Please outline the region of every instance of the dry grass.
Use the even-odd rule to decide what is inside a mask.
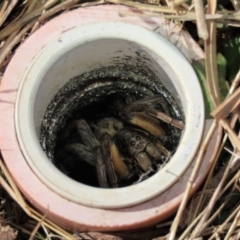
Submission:
[[[159,5],[153,5],[127,0],[104,0],[82,3],[78,0],[68,0],[64,1],[54,0],[37,1],[33,0],[24,1],[16,0],[6,0],[0,2],[0,74],[2,75],[17,47],[24,42],[26,38],[54,16],[70,10],[76,7],[84,7],[106,3],[121,4],[149,11],[143,14],[135,13],[140,17],[159,16],[178,21],[193,21],[197,30],[199,38],[204,40],[205,53],[206,83],[213,104],[215,108],[211,115],[216,119],[205,141],[199,149],[198,159],[188,183],[182,202],[174,219],[160,224],[150,229],[114,234],[90,233],[82,233],[74,234],[65,230],[48,220],[47,213],[43,215],[27,203],[6,169],[1,158],[0,163],[1,172],[0,179],[0,184],[6,190],[1,192],[2,200],[0,207],[2,211],[0,217],[1,222],[0,229],[0,239],[10,239],[20,238],[19,232],[30,239],[129,239],[129,235],[133,239],[159,239],[223,239],[227,240],[240,239],[240,209],[238,197],[240,189],[239,182],[240,172],[238,171],[240,163],[239,159],[240,153],[239,125],[240,115],[239,107],[240,91],[239,85],[240,79],[240,70],[232,82],[227,98],[221,104],[220,86],[216,60],[216,46],[217,42],[216,25],[219,22],[232,26],[240,27],[240,5],[238,0],[231,0],[234,11],[216,11],[217,0],[208,0],[208,6],[204,6],[201,0],[188,1],[182,0],[171,0],[161,1]],[[204,153],[214,129],[219,126],[224,129],[224,135],[213,165],[202,189],[189,202],[189,193],[202,161],[202,157]],[[18,214],[14,213],[13,218],[19,217],[19,212],[23,211],[25,218],[24,224],[8,219],[4,215],[7,200],[11,207],[16,206]],[[223,159],[230,159],[223,163]]]

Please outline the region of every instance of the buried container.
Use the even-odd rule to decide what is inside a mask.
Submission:
[[[184,56],[167,41],[155,33],[141,27],[129,24],[104,22],[83,26],[61,34],[61,41],[57,39],[51,43],[37,56],[22,82],[18,94],[16,113],[17,119],[16,125],[19,143],[29,165],[44,183],[62,196],[72,201],[89,206],[107,208],[117,208],[131,206],[148,200],[160,194],[175,182],[182,174],[190,164],[201,140],[204,122],[204,108],[201,90],[194,72]],[[53,148],[56,131],[65,125],[66,121],[65,116],[71,116],[71,112],[86,102],[93,100],[97,102],[113,91],[115,97],[122,90],[126,97],[128,92],[144,95],[147,91],[155,95],[163,95],[172,107],[176,101],[180,101],[184,112],[186,126],[179,145],[176,151],[167,164],[153,176],[140,184],[133,185],[129,187],[116,189],[105,189],[93,188],[74,181],[60,172],[47,157],[39,145],[40,137],[40,129],[42,121],[49,121],[42,126],[47,135],[44,139],[42,145],[47,149]],[[175,96],[175,101],[170,101],[171,95],[166,91],[162,90],[159,81]],[[49,106],[49,101],[58,93],[60,88],[61,93]],[[83,74],[83,76],[72,80],[69,84],[65,85],[70,79]],[[126,83],[122,86],[116,86],[121,80]],[[104,84],[107,90],[97,91]],[[173,109],[180,115],[180,107]],[[136,83],[128,88],[127,82]],[[109,79],[116,77],[113,84]],[[90,98],[84,96],[91,93]],[[47,117],[43,119],[46,110]],[[48,155],[52,155],[49,149]],[[49,140],[53,135],[53,140]]]
[[[173,213],[179,203],[192,167],[192,163],[202,137],[204,126],[204,106],[201,90],[196,76],[189,63],[176,47],[153,31],[146,29],[145,23],[125,19],[124,22],[119,22],[117,13],[126,7],[103,6],[86,9],[79,9],[55,19],[46,25],[26,41],[14,57],[4,77],[1,89],[1,95],[11,89],[15,89],[10,96],[12,102],[17,103],[8,110],[2,102],[0,106],[1,113],[5,112],[8,121],[1,121],[1,128],[10,128],[7,141],[1,133],[1,148],[5,162],[20,188],[31,202],[42,211],[47,212],[49,217],[62,225],[79,230],[90,230],[111,231],[131,229],[150,225],[159,221]],[[58,130],[65,125],[75,106],[90,101],[99,94],[101,98],[112,92],[109,97],[126,95],[130,92],[138,97],[144,98],[146,92],[151,92],[145,96],[163,95],[172,110],[172,117],[177,118],[180,122],[184,119],[185,126],[176,151],[166,165],[146,180],[137,184],[120,188],[110,189],[102,189],[77,182],[66,175],[52,163],[55,142]],[[102,85],[112,87],[100,92],[91,90],[98,89]],[[212,161],[207,159],[201,167],[208,169]],[[202,173],[197,180],[196,185],[201,182],[206,173]],[[103,21],[98,21],[97,16],[93,17],[93,12],[98,12]],[[24,55],[25,63],[19,68],[18,63]],[[15,79],[10,86],[6,84],[8,78]],[[121,81],[125,81],[127,85],[116,87]],[[89,92],[94,95],[93,98],[84,98]],[[76,17],[80,18],[81,25],[76,25]],[[111,11],[111,17],[102,16],[103,11],[108,15]],[[28,46],[35,46],[34,51],[29,51]],[[7,147],[10,143],[13,150],[9,152]],[[69,84],[69,79],[78,79]],[[42,150],[40,140],[47,153]],[[45,138],[44,131],[44,125],[47,132]],[[54,96],[61,93],[59,99]],[[14,111],[16,121],[12,119]],[[16,127],[17,139],[16,138],[14,125]],[[108,80],[114,78],[114,83]],[[89,112],[89,107],[84,109]],[[13,160],[18,158],[18,163]],[[210,152],[206,152],[207,158]],[[128,84],[133,82],[134,86]]]

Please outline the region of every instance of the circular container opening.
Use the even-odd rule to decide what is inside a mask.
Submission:
[[[115,50],[107,56],[114,60],[111,65],[86,72],[79,76],[73,78],[62,87],[49,104],[45,113],[40,132],[40,142],[47,155],[60,170],[71,178],[81,183],[91,186],[105,188],[112,188],[123,187],[142,182],[152,176],[167,164],[176,151],[184,126],[182,108],[178,96],[173,96],[164,86],[150,67],[155,60],[150,58],[148,54],[138,46],[129,41],[117,39],[93,40],[90,45],[99,47],[99,40],[104,45],[114,45]],[[163,120],[159,119],[160,113]],[[123,56],[117,56],[121,52]],[[119,46],[123,46],[119,51]]]
[[[108,208],[116,208],[134,205],[148,200],[158,195],[178,180],[189,165],[195,153],[202,135],[204,119],[204,110],[201,91],[195,74],[184,56],[170,43],[157,34],[141,27],[124,23],[117,23],[105,22],[103,23],[94,23],[64,32],[60,37],[45,47],[34,60],[22,81],[18,96],[16,115],[16,125],[19,142],[25,157],[31,167],[38,177],[48,186],[62,196],[72,201],[89,206]],[[89,104],[91,93],[98,100],[98,93],[101,98],[109,94],[101,104],[101,108],[106,104],[107,109],[117,105],[108,105],[110,101],[114,102],[115,97],[128,104],[127,100],[123,96],[137,99],[146,97],[151,98],[161,93],[170,108],[170,115],[181,121],[185,118],[185,128],[178,148],[166,166],[158,171],[151,177],[140,183],[116,189],[103,189],[92,187],[69,178],[52,163],[57,133],[61,127],[71,123],[69,119],[73,119],[71,113],[75,108],[75,104],[84,103],[81,110],[85,113],[96,110],[99,106]],[[44,123],[51,138],[42,138]],[[40,140],[48,155],[41,148]],[[181,130],[176,141],[178,142],[181,135]],[[100,84],[94,81],[100,78]],[[80,89],[80,93],[76,93],[75,89]],[[102,85],[103,93],[99,90]],[[123,81],[126,85],[120,85]],[[134,82],[132,88],[130,82]],[[106,110],[105,115],[110,113]]]

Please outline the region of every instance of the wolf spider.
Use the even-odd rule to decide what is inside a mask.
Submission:
[[[93,132],[84,119],[73,120],[66,129],[62,137],[64,139],[68,139],[72,132],[77,133],[82,142],[67,143],[61,151],[61,154],[67,156],[67,153],[71,152],[78,156],[78,159],[82,160],[95,167],[97,172],[98,183],[101,188],[115,188],[119,186],[119,182],[124,181],[128,181],[137,176],[136,184],[149,177],[150,174],[155,172],[170,158],[172,153],[163,145],[167,137],[163,128],[159,120],[167,123],[181,130],[184,130],[184,124],[160,111],[155,106],[161,105],[162,98],[158,97],[152,97],[154,98],[138,100],[125,107],[118,107],[120,110],[119,117],[122,121],[112,117],[102,118],[94,127]]]

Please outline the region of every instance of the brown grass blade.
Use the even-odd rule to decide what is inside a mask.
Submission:
[[[226,117],[238,107],[240,102],[240,88],[239,88],[223,102],[213,111],[211,113],[212,116],[217,119],[225,118]]]
[[[2,14],[0,15],[0,28],[2,25],[5,21],[15,6],[17,4],[18,0],[13,0],[11,1],[5,1],[4,3],[1,11]],[[7,9],[5,7],[8,3],[9,3],[9,4],[7,8]],[[2,10],[3,12],[4,10],[3,14],[2,12]],[[5,10],[4,9],[4,7],[5,9],[7,10]]]
[[[43,14],[42,15],[39,19],[40,23],[41,22],[62,10],[66,9],[79,2],[81,0],[70,0],[63,2],[50,9]]]
[[[198,152],[197,160],[190,177],[182,200],[180,206],[179,206],[177,214],[174,220],[170,230],[169,240],[174,240],[176,235],[176,232],[180,222],[183,212],[186,207],[187,202],[189,197],[189,195],[198,172],[201,165],[202,161],[206,148],[207,147],[211,137],[217,126],[215,121],[214,121],[205,139]]]
[[[9,3],[9,1],[4,1],[4,2],[1,8],[0,13],[0,23],[3,18],[3,16],[7,7]]]
[[[189,1],[187,0],[174,0],[173,2],[175,7],[180,5],[184,3],[187,3]]]
[[[225,237],[224,240],[229,240],[230,238],[237,226],[238,221],[239,223],[240,217],[240,210],[239,210],[235,218],[234,219],[234,220]]]
[[[206,206],[210,199],[214,189],[217,187],[223,175],[226,168],[225,166],[219,169],[219,170],[213,177],[213,172],[217,163],[217,161],[222,150],[226,142],[227,138],[227,134],[226,133],[216,155],[209,173],[205,182],[203,188],[197,197],[192,200],[190,207],[193,206],[192,208],[193,213],[187,224],[190,224],[197,216]],[[191,210],[190,208],[186,208],[188,209],[185,209],[186,213],[186,216],[188,216]]]
[[[196,21],[197,17],[195,12],[191,11],[188,12],[184,14],[176,15],[168,14],[158,15],[156,11],[156,13],[145,12],[139,13],[131,13],[125,12],[127,13],[121,12],[120,11],[120,16],[124,17],[127,16],[138,16],[144,19],[145,18],[154,17],[158,17],[162,18],[163,17],[166,19],[180,21],[184,21],[182,22],[189,21]],[[212,14],[208,14],[208,13],[204,15],[206,20],[217,20],[221,22],[228,23],[228,20],[231,20],[232,25],[233,24],[232,20],[240,21],[240,15],[235,13],[229,13],[227,14],[223,12],[217,12],[219,13]],[[239,26],[239,25],[240,24],[236,25]]]
[[[215,203],[219,197],[220,197],[223,192],[223,188],[225,181],[227,177],[231,171],[232,165],[230,161],[227,166],[223,176],[220,181],[211,198],[207,207],[205,208],[203,216],[202,215],[201,219],[191,235],[191,239],[201,236],[201,235],[206,228],[216,216],[216,214],[212,216],[209,220],[207,220],[213,208]]]
[[[3,47],[0,51],[0,69],[6,58],[9,54],[14,46],[21,41],[22,37],[29,31],[32,26],[33,26],[34,22],[32,21],[23,28],[18,34],[16,33],[14,33],[10,36],[8,38],[5,43]]]
[[[240,81],[240,70],[239,70],[234,79],[232,83],[229,91],[229,95],[231,95],[239,85]]]
[[[8,183],[3,179],[1,175],[0,176],[0,182],[2,185],[7,191],[14,200],[24,209],[25,209],[27,214],[30,214],[29,210],[26,206],[25,200],[23,198],[20,192],[17,187],[8,171],[4,165],[2,161],[2,159],[0,159],[0,168],[4,174],[8,182]]]
[[[184,231],[180,237],[177,239],[180,240],[191,239],[190,236],[187,235],[190,234],[192,230],[196,224],[202,217],[206,210],[206,208],[204,208],[196,217],[188,226]],[[235,174],[228,182],[221,192],[220,191],[219,197],[223,195],[239,178],[238,174]],[[232,158],[232,163],[230,166],[229,170],[229,174],[230,174],[237,170],[240,164],[240,162],[238,161],[234,161]],[[207,232],[206,228],[202,234],[202,236],[211,234],[212,233],[212,229],[210,233],[207,233]],[[224,204],[220,206],[218,211],[217,213],[221,212],[219,211],[226,205],[224,202]],[[220,228],[218,228],[220,233],[223,229],[225,229],[226,224]],[[211,237],[209,240],[212,239]],[[214,168],[215,167],[211,168],[214,169]],[[218,231],[217,229],[216,232]]]
[[[43,215],[39,213],[39,212],[29,206],[28,205],[22,196],[22,195],[15,184],[12,178],[2,161],[2,159],[0,159],[0,167],[3,173],[7,180],[7,182],[0,174],[0,183],[9,194],[22,208],[28,216],[34,219],[39,222],[40,222],[43,217]],[[56,224],[54,223],[50,220],[46,218],[45,219],[42,223],[43,225],[52,231],[55,232],[66,239],[72,240],[76,240],[77,239]]]
[[[196,20],[198,33],[199,37],[205,40],[207,40],[209,37],[208,28],[207,30],[207,25],[205,17],[203,1],[201,0],[194,0],[195,9],[196,15]]]
[[[240,140],[236,134],[230,126],[228,121],[224,119],[222,119],[219,121],[220,123],[221,124],[228,134],[230,140],[232,144],[235,149],[239,149],[237,150],[240,151]]]
[[[216,60],[217,59],[216,54],[216,22],[212,20],[209,20],[207,26],[208,24],[209,34],[209,39],[205,40],[204,42],[206,58],[205,64],[206,74],[206,80],[208,89],[210,93],[210,96],[215,107],[217,107],[221,102],[221,97],[219,84],[218,77],[217,63]],[[210,0],[208,3],[208,7],[207,12],[210,14],[215,14],[216,8],[216,0]]]
[[[214,239],[216,233],[219,233],[224,231],[228,229],[229,229],[230,225],[230,223],[229,223],[240,210],[240,206],[238,206],[227,218],[215,231],[215,233],[208,239],[210,240]],[[240,174],[237,174],[232,178],[231,183],[232,184],[234,182],[238,181],[239,175]]]
[[[120,4],[128,6],[135,7],[140,10],[146,10],[155,12],[164,13],[176,13],[177,11],[166,6],[156,6],[152,5],[144,4],[137,2],[135,2],[127,0],[105,0],[105,2],[113,3],[118,4]]]
[[[237,0],[231,0],[233,6],[236,11],[239,11],[240,9],[240,2]]]
[[[46,215],[46,213],[40,220],[36,226],[35,227],[30,236],[29,240],[34,240],[35,238],[35,236],[37,232],[43,223],[44,219],[45,221]]]
[[[227,139],[227,137],[226,133],[221,144],[220,148],[219,148],[214,160],[211,168],[203,188],[199,196],[195,199],[192,200],[196,202],[196,203],[193,208],[195,211],[191,219],[189,220],[188,225],[184,232],[183,232],[179,238],[179,240],[184,240],[186,237],[191,231],[196,224],[203,215],[204,211],[205,210],[200,210],[207,205],[204,204],[206,203],[204,202],[209,202],[210,198],[211,197],[205,198],[204,197],[205,193],[208,193],[209,190],[207,189],[213,189],[214,187],[216,188],[219,182],[219,180],[215,180],[215,179],[220,177],[216,176],[212,177],[213,176],[213,172],[217,163],[218,158],[223,147]],[[185,210],[188,211],[188,209]],[[217,181],[217,185],[216,183]]]
[[[48,2],[41,6],[22,16],[14,25],[9,25],[11,26],[7,27],[0,32],[0,40],[1,40],[6,37],[13,33],[15,31],[20,29],[26,24],[32,20],[37,18],[39,16],[45,11],[51,7],[57,2],[55,1],[48,1]],[[61,10],[67,7],[79,2],[79,0],[67,0],[61,3],[56,6],[57,7]]]

